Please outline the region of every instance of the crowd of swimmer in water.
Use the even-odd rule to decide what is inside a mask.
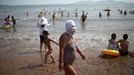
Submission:
[[[54,25],[55,23],[53,22],[55,22],[57,15],[61,15],[61,17],[64,17],[64,15],[67,15],[68,18],[72,17],[71,16],[70,12],[68,10],[64,10],[60,8],[57,10],[56,9],[52,11],[44,10],[44,9],[40,12],[38,13],[44,15],[44,16],[51,15],[51,19],[53,23]],[[9,15],[5,17],[4,20],[4,24],[2,25],[6,26],[9,25],[13,25],[13,30],[16,31],[15,24],[16,26],[16,20],[14,16],[11,16]],[[111,12],[112,10],[109,8],[104,9],[102,10],[108,13],[104,14],[102,12],[98,12],[98,17],[100,18],[104,16],[102,15],[106,15],[108,18],[112,15]],[[130,14],[134,15],[134,10],[128,10],[130,11],[118,9],[116,10],[118,11],[120,15],[125,15],[126,17],[129,13]],[[82,12],[80,18],[81,22],[85,22],[86,21],[88,16],[88,12],[83,10],[80,12]],[[77,7],[74,11],[74,16],[77,17],[79,16],[78,12],[79,12]],[[26,16],[30,16],[30,12],[25,12]]]

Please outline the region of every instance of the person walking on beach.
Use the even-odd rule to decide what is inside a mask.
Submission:
[[[37,22],[37,27],[39,27],[39,31],[40,35],[39,33],[40,39],[40,52],[42,52],[42,47],[44,43],[45,50],[46,52],[46,46],[44,42],[43,43],[44,39],[42,35],[43,30],[47,30],[49,25],[51,24],[48,24],[48,22],[46,18],[41,15],[38,15],[39,19],[38,24]]]
[[[47,30],[44,30],[43,32],[43,36],[44,40],[42,41],[47,45],[45,46],[49,49],[48,50],[45,55],[45,61],[41,64],[44,65],[45,65],[47,61],[49,54],[52,60],[52,63],[55,63],[55,59],[52,53],[53,49],[51,45],[51,41],[52,42],[58,45],[59,44],[48,37],[49,34]]]
[[[128,51],[129,41],[127,41],[128,35],[129,34],[124,34],[123,37],[124,38],[118,41],[117,42],[120,54],[120,55],[125,56],[123,55],[128,55]]]
[[[11,15],[12,20],[11,18],[13,25],[13,29],[15,33],[16,30],[16,26],[15,28],[16,24],[16,20],[13,15],[12,17]]]
[[[116,35],[117,34],[113,33],[111,35],[111,39],[109,40],[108,49],[115,50],[119,49],[118,48],[117,46]]]
[[[76,44],[76,42],[74,36],[75,31],[76,27],[75,26],[75,22],[72,20],[67,20],[65,24],[66,32],[65,32],[60,36],[59,41],[59,71],[63,71],[64,69],[65,75],[78,75],[74,67],[73,68],[73,64],[75,60],[76,56],[75,55],[76,51],[79,53],[83,60],[84,58],[85,60],[85,57]]]

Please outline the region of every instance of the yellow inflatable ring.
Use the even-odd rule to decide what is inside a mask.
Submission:
[[[104,49],[100,51],[102,52],[101,53],[104,55],[115,56],[119,56],[120,55],[119,51],[116,50]]]

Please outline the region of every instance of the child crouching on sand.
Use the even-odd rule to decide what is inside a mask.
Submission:
[[[44,30],[43,33],[44,42],[46,46],[48,49],[48,50],[45,55],[45,60],[42,65],[45,65],[47,61],[48,56],[50,55],[51,59],[52,59],[52,63],[55,63],[55,59],[52,53],[53,49],[50,42],[52,41],[54,43],[58,45],[58,43],[54,41],[49,38],[48,37],[49,34],[47,30]]]

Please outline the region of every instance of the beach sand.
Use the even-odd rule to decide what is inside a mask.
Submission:
[[[63,72],[59,72],[58,67],[58,56],[59,50],[58,52],[58,47],[54,49],[57,49],[53,51],[55,57],[57,62],[55,64],[51,63],[51,59],[49,58],[47,63],[45,66],[41,66],[41,61],[42,61],[40,52],[39,51],[38,45],[37,43],[35,47],[34,45],[32,46],[31,44],[31,47],[22,47],[26,44],[24,44],[21,46],[14,47],[15,43],[13,46],[7,47],[0,47],[0,75],[64,75],[64,73]],[[76,60],[74,63],[74,66],[79,74],[80,75],[134,75],[134,58],[132,54],[127,56],[121,56],[114,58],[108,57],[104,57],[102,56],[100,51],[98,50],[96,50],[86,49],[82,51],[85,55],[86,56],[86,60],[82,60],[80,56],[78,54]],[[46,52],[43,52],[43,56],[45,53]]]

